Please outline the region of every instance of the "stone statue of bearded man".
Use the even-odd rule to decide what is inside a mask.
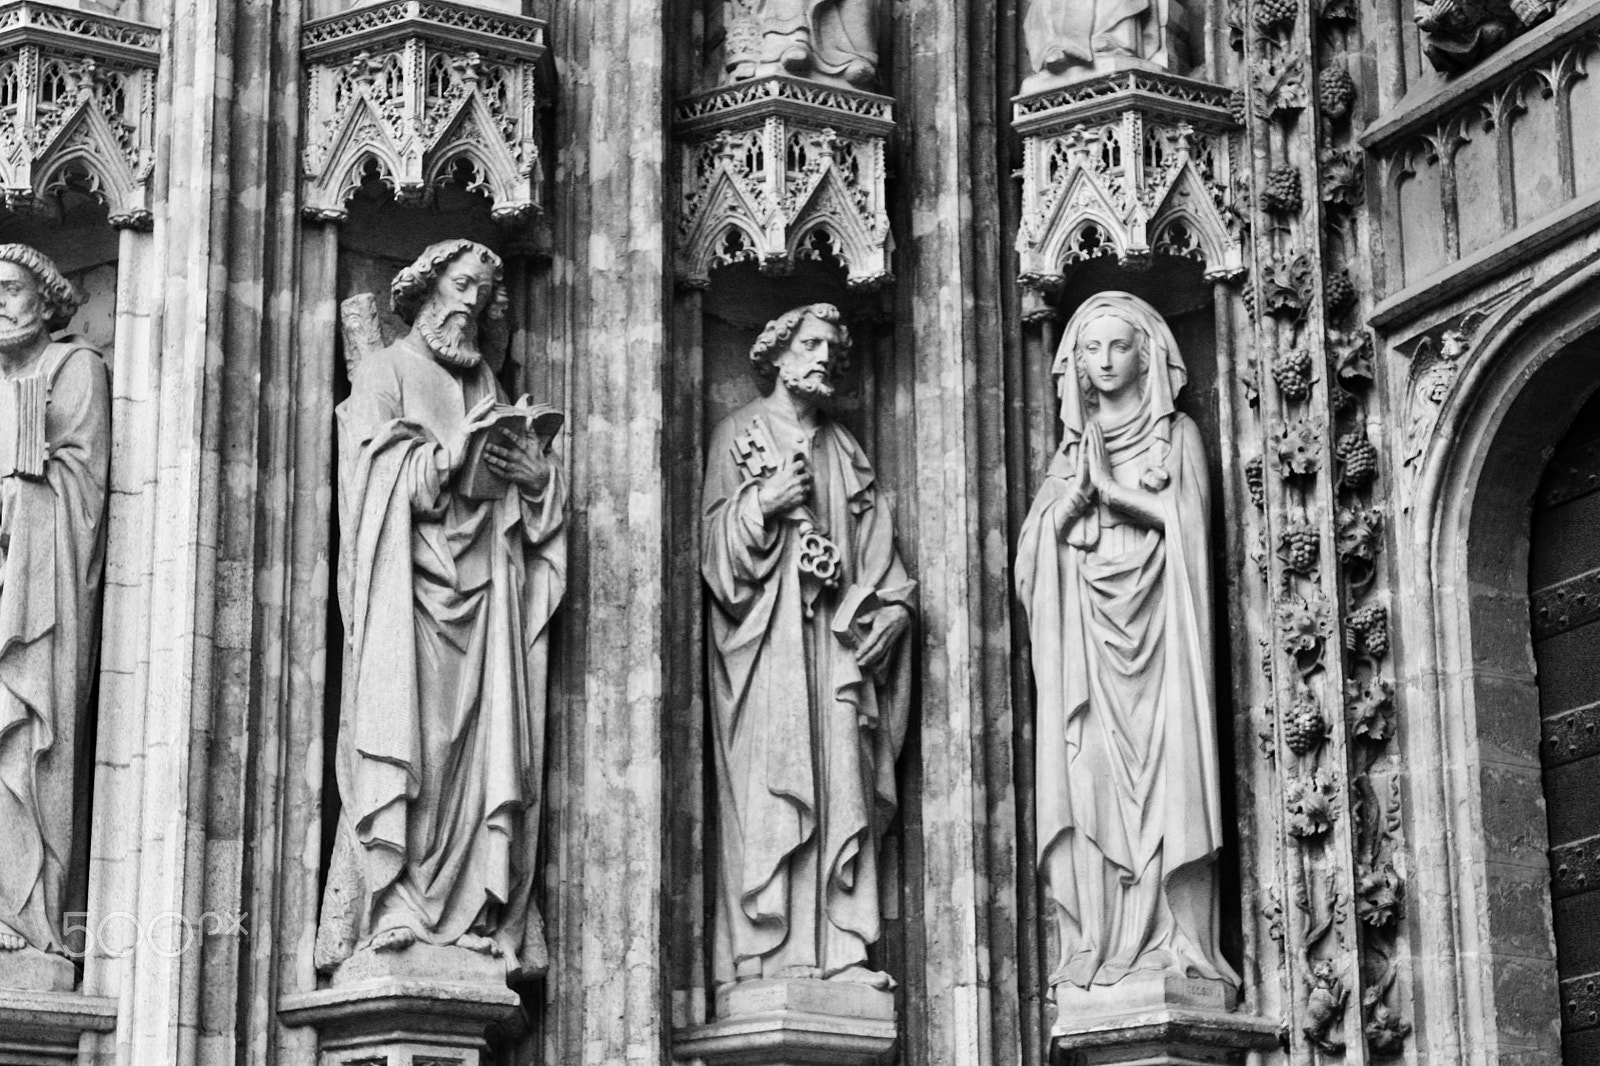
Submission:
[[[79,338],[52,339],[52,331],[66,327],[83,298],[48,258],[25,244],[0,244],[0,606],[0,857],[0,987],[71,989],[75,979],[62,934],[64,891],[70,862],[78,746],[87,726],[105,542],[105,518],[110,452],[110,395],[107,369],[99,354]]]
[[[338,408],[340,524],[339,593],[346,639],[337,775],[342,810],[318,938],[316,962],[339,982],[399,971],[488,977],[503,963],[506,976],[542,973],[547,959],[541,920],[532,899],[542,784],[548,629],[565,584],[564,481],[561,467],[538,437],[478,439],[505,398],[477,341],[501,287],[501,260],[484,245],[455,239],[433,245],[393,281],[392,307],[413,328],[393,343],[362,358],[352,373],[352,395]],[[463,491],[463,472],[474,450],[506,487],[491,499]]]

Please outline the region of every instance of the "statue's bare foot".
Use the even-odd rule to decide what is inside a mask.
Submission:
[[[499,944],[491,938],[475,934],[468,933],[459,937],[455,944],[460,947],[493,957],[499,957],[502,953]]]
[[[878,989],[891,990],[896,986],[893,978],[887,973],[870,969],[862,965],[855,965],[830,975],[827,980],[859,984]]]
[[[798,75],[808,73],[814,63],[810,48],[797,44],[784,50],[779,58],[779,62],[786,72]]]
[[[375,935],[371,942],[371,948],[375,951],[399,951],[411,946],[416,942],[416,935],[408,928],[401,927],[383,931]]]
[[[0,923],[0,951],[19,951],[28,945],[25,939],[5,923]]]

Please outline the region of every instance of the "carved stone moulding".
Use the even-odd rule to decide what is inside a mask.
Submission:
[[[754,261],[763,273],[784,274],[802,259],[829,259],[843,266],[851,289],[872,290],[890,281],[892,241],[885,199],[885,154],[894,127],[891,98],[859,91],[820,85],[785,76],[769,76],[694,95],[678,107],[675,129],[681,164],[681,199],[675,267],[680,283],[693,288],[707,286],[712,268],[740,261]]]
[[[1214,1066],[1244,1063],[1253,1051],[1257,1055],[1278,1045],[1278,1026],[1273,1022],[1252,1016],[1225,1014],[1201,1010],[1164,1009],[1112,1018],[1092,1019],[1066,1027],[1058,1024],[1052,1036],[1051,1066]]]
[[[312,1027],[318,1032],[319,1066],[484,1066],[488,1061],[486,1034],[491,1027],[508,1025],[520,1011],[518,995],[503,985],[467,985],[435,981],[390,979],[284,996],[279,1005],[279,1017],[290,1027]]]
[[[1107,75],[1049,91],[1014,98],[1012,124],[1024,141],[1022,218],[1017,241],[1023,285],[1039,294],[1058,290],[1068,266],[1095,256],[1111,256],[1128,269],[1146,268],[1156,253],[1200,260],[1209,280],[1235,277],[1245,268],[1242,235],[1231,201],[1235,160],[1230,132],[1238,127],[1228,110],[1228,89],[1149,70]]]
[[[718,1021],[677,1032],[673,1048],[674,1058],[699,1061],[708,1066],[872,1066],[889,1061],[897,1041],[893,993],[840,982],[803,979],[746,981],[718,993]]]
[[[306,68],[303,215],[312,220],[340,222],[347,218],[347,198],[370,176],[383,181],[401,202],[418,202],[467,166],[472,188],[488,195],[496,221],[521,223],[542,213],[542,164],[537,66],[545,51],[545,24],[537,19],[494,12],[441,0],[399,0],[356,9],[306,24],[300,47]]]
[[[153,167],[155,84],[160,55],[159,28],[89,12],[24,1],[0,4],[0,203],[13,211],[40,208],[53,192],[72,183],[105,203],[113,226],[146,230],[152,223],[149,183]]]
[[[87,996],[71,992],[28,991],[0,989],[0,1062],[26,1064],[58,1064],[68,1066],[77,1062],[80,1036],[85,1033],[114,1031],[117,1018],[116,1001],[108,998]]]

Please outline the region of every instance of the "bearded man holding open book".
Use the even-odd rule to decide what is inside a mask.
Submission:
[[[565,588],[564,477],[549,448],[563,416],[544,405],[507,404],[477,340],[501,287],[502,260],[482,244],[456,239],[432,245],[392,283],[392,307],[412,329],[386,346],[362,355],[352,371],[352,395],[338,408],[340,552],[338,587],[347,635],[336,773],[343,807],[318,936],[316,963],[339,983],[389,973],[500,977],[538,974],[547,964],[541,919],[532,901],[541,798],[549,622]]]

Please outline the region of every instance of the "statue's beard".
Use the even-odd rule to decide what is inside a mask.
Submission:
[[[791,370],[779,369],[779,377],[785,387],[790,393],[813,399],[826,399],[835,395],[835,387],[827,366],[809,368],[803,373],[797,373]]]
[[[13,319],[0,316],[0,354],[13,355],[26,351],[38,343],[39,338],[44,331],[42,325],[37,319],[28,324],[19,324]]]
[[[438,360],[455,369],[464,370],[476,368],[483,361],[483,354],[477,343],[477,323],[475,317],[459,311],[441,311],[428,306],[419,311],[415,326]]]

